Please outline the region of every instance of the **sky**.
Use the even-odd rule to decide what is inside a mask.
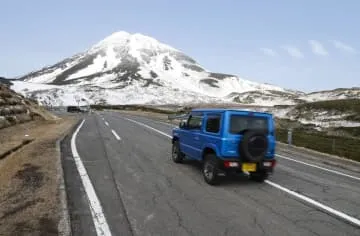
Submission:
[[[345,87],[360,86],[360,0],[304,0],[300,1],[278,0],[184,0],[180,1],[170,0],[134,0],[130,1],[116,0],[93,1],[75,0],[52,1],[44,0],[23,1],[17,0],[1,0],[0,43],[0,76],[11,77],[19,76],[52,64],[87,49],[104,38],[117,31],[126,31],[130,33],[139,33],[150,36],[182,51],[193,58],[210,71],[231,74],[250,80],[308,92]]]

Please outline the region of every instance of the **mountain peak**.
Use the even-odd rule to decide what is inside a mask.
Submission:
[[[152,37],[138,33],[134,33],[132,34],[128,32],[124,31],[119,31],[113,33],[107,37],[96,44],[92,49],[104,48],[108,48],[110,47],[115,48],[128,47],[135,50],[144,49],[155,51],[159,50],[163,50],[180,51],[170,46],[160,42]]]
[[[113,42],[120,41],[126,39],[127,39],[132,35],[128,32],[124,31],[117,31],[119,32],[115,32],[108,36],[100,42]]]

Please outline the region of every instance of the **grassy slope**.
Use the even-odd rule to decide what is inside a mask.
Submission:
[[[303,147],[315,150],[321,152],[334,155],[340,156],[351,159],[355,160],[360,161],[360,139],[354,138],[331,135],[328,135],[322,132],[316,131],[310,131],[298,128],[293,130],[293,136],[292,140],[294,145]],[[287,143],[287,129],[277,129],[276,134],[277,140],[282,142]]]
[[[336,155],[359,161],[360,161],[360,138],[360,127],[343,127],[333,128],[334,132],[340,135],[329,135],[325,132],[319,132],[309,126],[299,126],[293,129],[293,144],[325,153]],[[335,111],[351,115],[347,116],[345,120],[354,121],[360,121],[360,99],[343,99],[339,100],[334,100],[322,101],[300,104],[295,107],[299,112],[301,114],[305,114],[310,111]],[[287,128],[290,125],[282,120],[278,123],[282,124],[277,129],[277,139],[283,142],[287,142]],[[350,137],[341,136],[345,134]]]
[[[300,111],[311,110],[316,111],[314,110],[321,111],[325,110],[328,111],[336,111],[344,113],[352,113],[352,115],[349,115],[346,119],[350,121],[360,121],[360,99],[342,99],[338,100],[331,100],[314,102],[301,104],[298,105],[294,108]]]

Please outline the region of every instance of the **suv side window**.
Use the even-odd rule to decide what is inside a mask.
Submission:
[[[189,118],[188,123],[188,128],[191,129],[201,129],[203,117],[203,114],[197,113],[196,114],[192,114]]]
[[[209,115],[207,119],[206,126],[206,132],[214,133],[218,133],[220,130],[220,126],[221,116],[220,114],[216,114],[214,115]]]

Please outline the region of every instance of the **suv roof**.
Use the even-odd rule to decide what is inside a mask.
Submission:
[[[202,108],[200,109],[192,109],[191,112],[223,112],[227,111],[236,112],[250,112],[256,114],[264,114],[272,116],[272,114],[267,112],[263,112],[255,111],[248,109],[243,109],[225,108]]]

